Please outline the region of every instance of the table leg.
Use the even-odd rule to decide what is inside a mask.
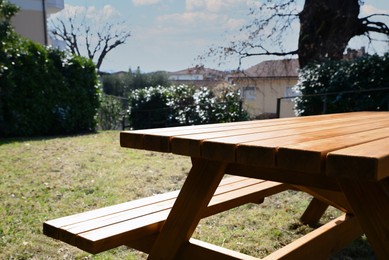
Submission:
[[[312,226],[316,225],[319,223],[320,219],[323,215],[329,206],[329,204],[325,203],[318,199],[314,197],[313,197],[309,205],[303,214],[300,219],[302,223]]]
[[[149,259],[174,259],[178,253],[181,246],[190,239],[201,218],[201,213],[207,206],[219,184],[225,172],[227,164],[195,158],[192,161],[192,168],[162,229],[155,243],[149,256]]]
[[[378,258],[381,259],[389,259],[389,179],[385,179],[379,182],[357,181],[349,179],[340,179],[339,181],[340,185],[350,204],[361,226]]]

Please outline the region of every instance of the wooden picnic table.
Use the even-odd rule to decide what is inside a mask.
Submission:
[[[121,146],[124,147],[171,153],[192,157],[192,168],[164,225],[153,246],[149,259],[174,259],[181,254],[191,240],[191,236],[199,222],[202,213],[210,201],[224,174],[229,174],[274,181],[290,184],[312,195],[327,204],[332,205],[355,217],[379,259],[389,259],[389,112],[354,112],[325,115],[228,123],[130,131],[122,131],[120,137]],[[221,250],[208,247],[204,252],[211,252]],[[329,242],[340,235],[327,238]]]

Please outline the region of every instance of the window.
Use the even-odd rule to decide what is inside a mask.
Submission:
[[[293,97],[298,95],[298,93],[294,90],[294,86],[289,86],[291,87],[286,87],[284,95],[284,97]],[[293,99],[291,98],[289,99],[285,99],[285,101],[292,101]]]
[[[256,88],[253,86],[248,86],[243,88],[243,99],[246,100],[255,100],[256,98]]]

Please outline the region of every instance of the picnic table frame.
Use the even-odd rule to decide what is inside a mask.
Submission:
[[[350,215],[354,215],[379,259],[389,259],[389,118],[389,112],[356,112],[282,119],[263,120],[232,123],[144,130],[126,131],[121,132],[120,139],[122,147],[141,149],[185,155],[192,157],[192,168],[162,229],[157,237],[148,259],[176,259],[188,243],[205,210],[224,174],[229,174],[274,181],[290,184],[301,190],[309,193],[322,202],[337,207]],[[231,253],[231,259],[236,259]]]

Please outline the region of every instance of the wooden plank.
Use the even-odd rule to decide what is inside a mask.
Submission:
[[[145,237],[153,234],[159,231],[168,215],[170,210],[166,210],[144,216],[141,218],[134,219],[118,223],[108,226],[82,233],[74,236],[74,243],[73,245],[83,250],[94,254],[125,244],[127,242],[137,238]]]
[[[346,198],[343,193],[344,192],[338,191],[334,191],[323,189],[312,187],[307,187],[299,185],[294,185],[297,189],[307,193],[328,204],[346,213],[352,213],[352,209]]]
[[[171,137],[177,135],[187,135],[199,133],[215,132],[222,131],[226,129],[243,129],[249,127],[250,129],[253,125],[260,126],[267,126],[274,123],[280,125],[289,123],[291,119],[282,119],[271,123],[267,120],[259,120],[239,122],[211,124],[191,126],[184,126],[164,128],[150,129],[143,130],[123,131],[120,134],[120,143],[122,147],[127,147],[131,148],[153,150],[151,151],[169,152],[169,146],[168,144]]]
[[[385,127],[389,127],[389,120],[385,121],[380,121],[373,123],[363,123],[360,119],[352,121],[333,122],[322,124],[311,125],[300,127],[289,126],[289,129],[259,132],[252,134],[239,135],[221,138],[212,138],[203,140],[200,147],[201,151],[196,155],[206,159],[240,163],[247,164],[260,165],[266,167],[275,167],[275,155],[278,147],[297,143],[315,140],[321,138],[325,138],[357,132]],[[196,152],[196,146],[186,146],[191,150],[193,156]],[[172,153],[178,153],[173,146]],[[190,153],[188,151],[180,153]]]
[[[189,242],[186,243],[180,251],[177,259],[194,260],[204,259],[221,260],[259,260],[259,259],[248,255],[231,250],[192,238]]]
[[[271,125],[260,127],[252,124],[251,128],[237,129],[223,129],[223,131],[194,133],[182,135],[175,135],[171,137],[171,152],[176,154],[200,157],[212,160],[218,160],[234,162],[235,158],[235,145],[258,140],[263,140],[293,135],[328,129],[339,128],[342,126],[346,127],[350,125],[371,125],[366,121],[360,118],[352,118],[347,119],[343,118],[335,118],[335,119],[307,121],[294,120],[287,124],[279,125],[271,122],[278,122],[275,120],[267,120]],[[380,115],[377,119],[376,128],[385,126],[389,126],[389,120],[384,115]],[[153,142],[158,143],[157,139],[149,142]],[[151,137],[145,136],[145,140]],[[368,126],[371,128],[374,126]]]
[[[336,191],[340,191],[340,188],[335,178],[330,176],[309,174],[303,172],[291,171],[282,169],[261,167],[257,166],[229,163],[226,172],[229,174],[243,176],[251,178],[264,179],[284,183],[290,184],[301,185]]]
[[[119,214],[123,212],[127,212],[131,210],[135,210],[146,206],[171,200],[176,198],[179,192],[180,191],[175,191],[135,200],[102,208],[85,212],[51,220],[44,222],[43,226],[43,230],[44,234],[57,239],[59,238],[58,228],[62,228],[69,227],[72,225],[83,225],[88,221],[93,221],[100,218],[112,216],[113,212],[115,214]],[[219,187],[219,191],[222,190],[224,185],[229,185],[233,183],[238,183],[242,184],[242,181],[246,181],[247,179],[242,177],[235,176],[223,179]],[[258,180],[252,180],[255,181],[258,183]]]
[[[179,252],[177,259],[183,259],[188,260],[195,259],[193,260],[204,259],[210,259],[214,260],[221,259],[219,260],[232,259],[248,259],[258,259],[253,257],[234,251],[221,247],[201,241],[196,239],[191,238],[188,243],[185,243]],[[130,242],[126,244],[129,247],[146,253],[150,252],[153,244],[154,244],[158,234],[154,234],[149,236],[136,240]]]
[[[355,239],[359,237],[363,233],[355,217],[343,215],[320,227],[280,249],[266,257],[261,259],[266,260],[280,259],[284,260],[307,259],[328,259],[332,254],[341,249]]]
[[[389,127],[383,127],[385,128],[376,129],[345,135],[328,138],[324,138],[312,141],[283,146],[278,149],[277,155],[277,167],[304,172],[317,173],[323,173],[325,165],[325,160],[328,153],[337,150],[344,149],[344,148],[378,140],[389,137]]]
[[[113,223],[128,220],[128,218],[134,218],[149,214],[153,212],[158,208],[162,210],[170,208],[173,204],[179,192],[179,190],[167,193],[153,196],[111,206],[69,216],[47,221],[44,224],[43,230],[44,234],[54,238],[58,238],[58,228],[62,228],[62,232],[81,233],[89,230],[88,226],[92,223],[94,228],[98,228],[95,223],[97,219],[101,226],[113,224]],[[243,186],[248,186],[263,182],[262,180],[249,179],[236,176],[225,178],[221,183],[215,193],[215,199],[219,195],[232,190],[237,189]],[[70,240],[65,242],[73,243]],[[63,234],[61,239],[64,239]]]
[[[149,253],[154,240],[150,243],[150,238],[161,229],[168,213],[167,210],[146,215],[139,218],[121,222],[104,227],[79,234],[76,240],[75,245],[89,252],[91,249],[96,251],[92,253],[100,252],[119,245],[126,244],[136,249]],[[229,193],[225,190],[218,195],[213,197],[208,206],[201,216],[203,218],[249,202],[259,203],[262,197],[260,196],[268,196],[282,191],[290,187],[283,184],[270,182],[259,180],[249,180],[252,181],[257,181],[243,188],[243,182],[239,181],[242,184],[241,189],[234,184]]]
[[[359,181],[346,178],[339,178],[339,182],[358,220],[365,234],[377,257],[382,260],[389,259],[389,189],[389,179],[385,179],[379,182]]]
[[[197,132],[200,128],[206,131],[227,128],[234,127],[236,126],[241,127],[244,125],[252,126],[254,122],[254,124],[258,123],[264,126],[270,124],[276,123],[283,124],[288,124],[296,120],[296,118],[277,118],[279,119],[262,120],[258,120],[235,122],[220,123],[184,126],[168,127],[160,128],[133,130],[122,131],[122,133],[132,135],[163,134],[169,133],[182,134],[186,132],[190,133],[193,131]],[[315,115],[299,117],[298,121],[305,122],[303,121],[324,120],[329,120],[339,118],[365,117],[369,117],[371,116],[375,117],[382,116],[378,113],[374,112],[353,112],[349,113],[342,113],[319,115]]]
[[[188,134],[202,133],[219,131],[223,131],[227,129],[241,129],[245,127],[250,127],[251,129],[254,125],[257,127],[263,127],[273,125],[285,125],[297,123],[338,119],[342,118],[347,119],[358,117],[378,117],[383,115],[379,113],[359,112],[353,113],[346,113],[326,115],[301,117],[297,118],[274,119],[268,120],[261,120],[242,122],[203,125],[166,128],[153,129],[129,131],[124,131],[120,133],[120,143],[122,147],[134,148],[139,149],[144,149],[163,152],[170,152],[169,143],[170,138],[173,136]]]
[[[142,252],[149,254],[151,251],[152,247],[156,240],[159,233],[155,233],[153,234],[148,236],[140,237],[137,239],[129,241],[124,242],[124,246],[125,245],[130,248],[135,249]]]
[[[389,125],[389,121],[379,121],[374,123],[368,122],[357,124],[353,124],[349,122],[345,124],[338,124],[334,126],[328,126],[321,128],[302,129],[289,136],[285,136],[268,139],[264,139],[248,142],[241,143],[237,146],[236,153],[236,159],[237,163],[270,167],[275,167],[276,157],[276,153],[279,147],[308,142],[317,140],[318,139],[328,138],[345,135],[346,134],[362,132],[364,131],[378,129]]]
[[[212,197],[224,174],[227,165],[220,163],[204,160],[193,160],[193,166],[169,215],[157,239],[149,256],[149,260],[156,259],[173,259],[177,254],[181,246],[190,239],[191,236],[201,218],[201,214],[207,206]]]
[[[115,206],[104,208],[104,210],[88,212],[60,219],[65,220],[65,225],[61,225],[61,221],[47,221],[51,223],[56,223],[57,226],[45,224],[56,230],[55,238],[71,244],[91,253],[97,253],[120,245],[133,243],[136,247],[143,247],[135,241],[143,241],[143,237],[151,236],[156,233],[161,229],[175,199],[167,200],[162,200],[161,203],[155,203],[147,204],[149,200],[140,199],[146,204],[141,207],[132,208],[125,203],[117,205],[118,212],[115,211]],[[250,202],[257,203],[261,203],[264,197],[283,191],[291,186],[283,184],[255,179],[249,179],[242,177],[235,176],[223,179],[207,207],[202,213],[201,218],[206,217]],[[123,211],[123,207],[128,207],[127,211]],[[76,217],[81,216],[80,221]],[[91,213],[96,212],[97,216]],[[155,199],[156,195],[151,198]]]
[[[58,228],[62,228],[73,224],[77,224],[96,219],[110,215],[114,212],[118,213],[127,211],[131,209],[135,209],[141,207],[145,205],[156,203],[174,198],[177,196],[179,191],[175,191],[169,193],[161,194],[124,203],[85,212],[51,220],[44,222],[43,227],[43,231],[45,235],[58,239],[59,237]]]
[[[362,231],[355,217],[343,215],[315,230],[303,237],[280,249],[268,256],[264,258],[268,260],[273,259],[311,259],[313,254],[321,259],[328,259],[330,255],[339,250],[361,235]],[[182,248],[179,253],[178,259],[210,259],[214,260],[219,259],[258,259],[251,256],[227,249],[191,238]],[[150,252],[152,246],[156,238],[156,234],[135,241],[131,241],[128,246],[146,253]]]
[[[389,177],[389,138],[385,138],[379,140],[335,151],[328,154],[326,162],[326,173],[331,176],[343,177],[371,181],[379,181]]]
[[[125,222],[128,223],[135,223],[139,219],[148,218],[144,217],[156,213],[164,211],[169,211],[174,204],[175,198],[168,201],[164,201],[160,203],[148,205],[138,208],[122,212],[115,213],[96,219],[92,219],[89,221],[85,221],[81,223],[77,223],[70,225],[62,227],[59,238],[60,240],[65,242],[71,244],[75,243],[74,240],[76,236],[90,231],[96,229],[100,229],[121,223]],[[116,229],[120,232],[124,229]],[[119,233],[112,233],[112,235],[116,235]],[[136,229],[134,228],[129,228],[129,230]],[[93,240],[97,240],[101,238],[96,238]]]
[[[312,226],[314,226],[318,224],[321,218],[329,206],[329,204],[322,201],[314,197],[313,197],[310,203],[307,208],[304,212],[302,216],[300,217],[300,221],[304,224]]]
[[[279,193],[288,189],[292,189],[289,185],[283,184],[276,182],[266,181],[260,183],[234,190],[224,194],[221,196],[214,196],[207,207],[202,215],[202,217],[210,216],[229,209],[233,208],[249,203],[256,203],[258,204],[263,202],[264,198],[270,196],[274,194]]]

